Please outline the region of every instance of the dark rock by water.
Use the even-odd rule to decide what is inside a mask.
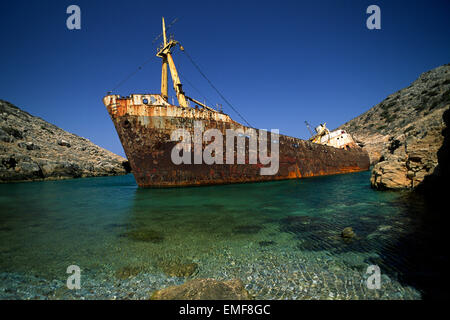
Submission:
[[[117,155],[94,144],[87,139],[65,131],[51,124],[20,109],[8,102],[0,100],[0,182],[43,180],[50,180],[83,177],[117,175],[125,174],[130,171],[128,161],[124,158]]]

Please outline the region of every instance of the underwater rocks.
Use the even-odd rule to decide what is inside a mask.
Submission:
[[[262,241],[258,242],[259,246],[261,247],[265,247],[269,246],[276,245],[276,242],[271,240],[267,241]]]
[[[384,100],[363,114],[342,125],[339,129],[344,129],[351,133],[356,141],[364,144],[363,148],[369,153],[371,163],[374,167],[372,172],[371,183],[372,187],[378,190],[415,188],[423,181],[425,177],[433,174],[438,163],[437,152],[444,142],[441,132],[444,127],[443,114],[450,106],[450,63],[424,73],[409,86],[390,95]]]
[[[146,270],[145,269],[143,266],[126,266],[117,270],[115,275],[116,275],[117,278],[122,279],[127,279],[131,277],[137,276],[140,273]]]
[[[120,236],[128,238],[135,241],[138,241],[154,243],[159,243],[163,242],[164,238],[163,234],[157,231],[150,229],[135,229],[129,231],[122,235]]]
[[[250,300],[252,298],[245,288],[241,280],[237,279],[226,281],[220,281],[213,279],[195,279],[178,286],[173,286],[154,292],[150,298],[152,300]]]
[[[344,228],[341,234],[342,237],[346,239],[352,239],[356,237],[356,235],[352,228],[351,227],[348,227]]]
[[[280,231],[289,233],[300,234],[306,232],[311,232],[315,231],[322,230],[322,226],[320,224],[321,220],[314,217],[306,216],[289,216],[280,220]]]
[[[236,234],[255,234],[262,230],[264,228],[258,225],[241,225],[243,226],[238,226],[234,228],[233,229],[233,233]]]
[[[179,261],[163,261],[165,260],[158,262],[158,266],[167,276],[176,277],[188,277],[192,275],[196,272],[198,268],[197,264],[192,262],[188,263],[184,263]]]
[[[0,182],[44,180],[52,180],[83,177],[117,175],[122,175],[131,171],[127,160],[104,149],[83,138],[65,131],[37,117],[33,116],[5,101],[0,100]]]

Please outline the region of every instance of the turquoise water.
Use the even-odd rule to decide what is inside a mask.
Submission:
[[[194,278],[241,279],[251,294],[261,299],[417,299],[422,297],[421,289],[412,282],[405,281],[411,263],[404,249],[411,237],[416,238],[417,226],[402,193],[373,191],[369,185],[369,172],[277,182],[173,189],[138,189],[132,175],[42,182],[6,184],[0,185],[0,280],[4,298],[145,298],[154,290]],[[85,287],[77,293],[62,292],[67,277],[66,268],[74,264],[80,266]],[[366,270],[370,264],[379,265],[383,276],[381,290],[370,290],[365,286]],[[356,239],[346,241],[340,236],[344,227],[352,227],[356,234]],[[174,267],[187,266],[183,271],[172,271]]]

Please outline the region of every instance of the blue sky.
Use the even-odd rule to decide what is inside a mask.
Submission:
[[[267,129],[278,128],[282,134],[303,138],[310,137],[303,120],[316,124],[327,121],[329,128],[334,128],[364,112],[392,93],[407,86],[423,72],[450,62],[450,1],[244,1],[132,1],[31,0],[27,1],[1,1],[0,6],[0,97],[66,130],[82,136],[118,154],[124,155],[118,136],[102,102],[102,97],[142,63],[154,56],[140,71],[117,90],[117,94],[144,93],[159,93],[161,62],[155,55],[156,45],[151,42],[161,31],[161,17],[165,16],[167,24],[175,18],[180,18],[170,31],[224,95],[254,127]],[[187,83],[183,85],[188,95],[203,100],[204,96],[214,103],[222,103],[226,112],[236,121],[243,122],[219,97],[177,48],[173,57],[181,75],[193,83],[200,94]],[[81,30],[66,29],[66,7],[75,3],[81,7]],[[376,3],[381,9],[381,30],[367,30],[366,25],[366,7]]]

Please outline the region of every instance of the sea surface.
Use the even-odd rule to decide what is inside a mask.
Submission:
[[[265,183],[164,189],[139,189],[132,175],[55,181],[0,184],[0,299],[148,299],[155,290],[183,283],[192,278],[241,279],[249,293],[257,299],[422,299],[433,291],[426,279],[435,279],[432,262],[426,252],[431,230],[425,226],[423,202],[402,192],[381,192],[370,189],[368,172]],[[69,290],[66,285],[69,265],[78,265],[81,270],[81,290]],[[381,272],[381,289],[369,289],[367,267],[377,265]],[[356,235],[352,240],[340,236],[345,227],[351,227]]]

